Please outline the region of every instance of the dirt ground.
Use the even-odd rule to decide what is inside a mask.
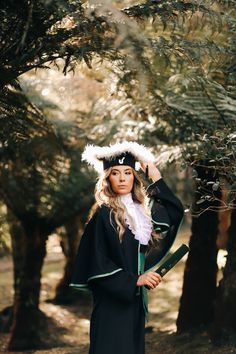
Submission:
[[[46,340],[50,349],[33,351],[17,352],[20,354],[24,353],[47,354],[51,353],[70,354],[87,354],[89,343],[89,320],[91,312],[91,298],[86,292],[78,292],[78,303],[71,305],[64,306],[55,305],[49,301],[54,295],[55,287],[63,272],[64,259],[56,235],[52,235],[48,242],[48,252],[43,269],[41,300],[40,308],[47,316],[48,330]],[[236,347],[230,346],[226,346],[219,348],[213,347],[208,338],[207,333],[203,333],[196,335],[177,335],[175,322],[177,317],[180,296],[181,294],[185,257],[178,265],[165,276],[162,282],[156,289],[149,292],[149,321],[146,327],[146,354],[171,354],[212,353],[216,354],[227,353],[236,353]],[[11,257],[5,257],[0,260],[1,277],[0,280],[0,310],[12,304],[13,291],[12,290],[12,264]],[[173,247],[174,250],[182,243],[188,243],[189,229],[181,231]],[[0,333],[0,353],[6,353],[6,344],[10,335]]]

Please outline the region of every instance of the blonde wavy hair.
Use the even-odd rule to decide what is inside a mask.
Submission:
[[[99,205],[105,204],[109,206],[114,214],[114,218],[117,226],[116,230],[118,233],[120,241],[121,243],[123,238],[125,229],[125,210],[123,205],[118,197],[118,194],[113,191],[109,178],[112,170],[112,166],[103,172],[100,176],[96,184],[95,191],[95,196],[96,202],[92,210],[92,215]],[[150,216],[150,211],[148,207],[148,199],[141,179],[135,170],[132,167],[132,171],[134,176],[134,181],[132,191],[131,190],[133,200],[143,205],[146,213]],[[115,228],[112,222],[111,213],[110,214],[110,219],[111,225]]]

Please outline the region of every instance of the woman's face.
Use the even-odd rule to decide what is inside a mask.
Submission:
[[[116,193],[122,195],[129,193],[132,191],[134,180],[134,176],[132,168],[126,165],[122,166],[113,166],[109,176],[109,180],[111,184],[112,190]]]

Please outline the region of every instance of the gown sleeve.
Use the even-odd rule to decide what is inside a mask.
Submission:
[[[154,230],[161,234],[161,236],[157,241],[151,248],[146,255],[145,264],[145,272],[150,270],[154,267],[157,267],[161,260],[165,257],[172,245],[176,237],[178,230],[183,219],[184,212],[182,203],[180,201],[173,193],[167,185],[162,178],[150,185],[147,189],[147,193],[150,199],[150,203],[151,213]]]
[[[118,241],[117,235],[108,231],[105,224],[110,221],[105,221],[105,218],[110,216],[107,213],[105,216],[101,206],[96,212],[92,218],[86,226],[84,233],[81,239],[76,258],[74,272],[69,286],[78,290],[92,290],[95,288],[102,290],[119,299],[127,301],[132,301],[137,288],[136,286],[138,275],[125,271],[113,260],[117,257],[115,253],[119,244]]]

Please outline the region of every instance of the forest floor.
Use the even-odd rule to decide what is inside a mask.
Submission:
[[[90,296],[84,292],[78,292],[78,300],[76,304],[71,305],[56,305],[50,302],[55,292],[55,286],[63,274],[64,259],[56,236],[52,235],[48,242],[48,252],[43,269],[41,299],[40,308],[47,317],[47,330],[44,338],[49,349],[19,352],[19,354],[25,353],[44,354],[87,354],[89,345],[89,322],[92,301]],[[236,353],[236,346],[232,346],[213,347],[209,340],[206,332],[199,333],[195,335],[186,334],[182,335],[176,334],[176,321],[182,288],[185,256],[183,260],[176,265],[164,278],[162,282],[156,289],[149,292],[149,321],[146,328],[146,354],[184,354],[199,353],[203,354],[207,353],[222,354]],[[0,264],[1,274],[5,274],[0,279],[0,311],[7,306],[12,304],[13,291],[12,288],[12,265],[11,256],[0,259]],[[173,248],[175,249],[182,243],[188,243],[190,231],[186,229],[181,231],[177,239]],[[6,345],[10,335],[0,333],[0,353],[6,353]]]

